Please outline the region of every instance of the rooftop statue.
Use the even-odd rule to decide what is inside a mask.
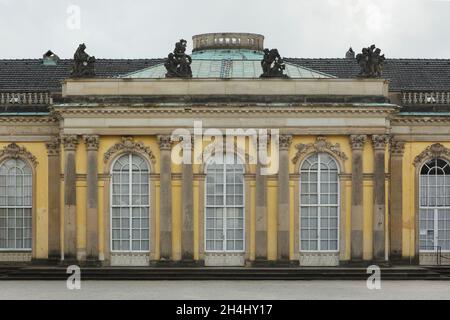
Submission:
[[[264,56],[261,62],[263,73],[260,77],[263,78],[287,78],[288,76],[284,74],[285,64],[279,53],[277,49],[264,49]]]
[[[361,53],[356,56],[357,61],[361,69],[361,70],[358,76],[365,78],[376,78],[381,76],[383,69],[383,65],[385,60],[385,56],[381,54],[381,50],[374,45],[367,48],[363,48]]]
[[[182,39],[176,43],[174,51],[168,55],[168,57],[163,65],[167,68],[166,78],[192,78],[192,72],[191,68],[192,58],[184,52],[186,52],[187,40]]]
[[[71,73],[71,77],[77,78],[88,77],[95,77],[95,62],[96,60],[94,56],[90,56],[85,52],[86,46],[84,43],[80,44],[74,55],[74,62]]]

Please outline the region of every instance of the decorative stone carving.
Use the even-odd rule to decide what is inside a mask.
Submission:
[[[279,138],[279,149],[282,150],[289,150],[290,147],[292,143],[292,135],[280,135]]]
[[[94,56],[90,56],[85,52],[86,46],[84,43],[80,44],[74,55],[74,62],[71,73],[71,77],[77,78],[95,77],[95,62],[96,60]]]
[[[353,150],[358,149],[362,149],[367,139],[367,136],[365,135],[351,135],[350,137],[350,141],[351,147]]]
[[[164,64],[165,68],[167,69],[166,78],[192,78],[192,73],[191,66],[192,60],[191,56],[187,55],[186,53],[187,40],[182,39],[176,43],[173,53],[170,53]]]
[[[264,56],[261,64],[263,71],[261,78],[289,78],[284,72],[286,67],[284,61],[280,55],[277,49],[264,49]]]
[[[76,150],[78,143],[78,136],[76,135],[63,135],[61,139],[61,141],[63,145],[65,150]]]
[[[19,146],[15,143],[11,143],[5,147],[1,150],[0,151],[0,158],[4,158],[3,157],[7,158],[18,159],[22,158],[27,159],[35,168],[38,164],[37,158],[33,155],[24,147]]]
[[[122,142],[117,143],[107,150],[107,151],[104,155],[104,163],[108,162],[112,157],[112,156],[118,152],[136,152],[146,154],[152,163],[156,163],[156,158],[150,148],[146,146],[141,142],[135,142],[132,137],[122,137]]]
[[[158,135],[158,137],[157,137],[160,148],[160,150],[171,150],[172,140],[170,135]]]
[[[300,158],[310,151],[313,151],[319,153],[324,152],[328,152],[332,154],[338,158],[342,160],[347,160],[348,158],[345,153],[341,151],[339,143],[333,144],[324,137],[319,135],[314,143],[306,144],[299,144],[295,146],[297,152],[295,156],[292,160],[293,164],[297,163]]]
[[[83,138],[85,144],[88,151],[97,151],[99,147],[99,136],[97,135],[84,135]]]
[[[445,157],[450,158],[450,149],[446,148],[443,144],[437,143],[428,147],[414,159],[414,165],[417,166],[421,164],[427,159],[432,159],[441,157]]]
[[[49,156],[56,156],[60,154],[60,138],[55,136],[50,138],[52,139],[46,143],[46,145],[47,151]]]
[[[391,155],[394,155],[401,156],[404,154],[405,146],[405,142],[402,141],[392,140],[390,142],[390,151]]]
[[[385,56],[381,54],[381,50],[374,45],[367,48],[363,48],[361,53],[356,56],[357,61],[361,69],[360,74],[359,72],[359,77],[368,78],[377,78],[381,76],[383,69],[383,65],[385,60]]]
[[[374,149],[380,149],[385,150],[386,146],[389,141],[390,137],[389,135],[373,135],[372,138],[373,145]]]

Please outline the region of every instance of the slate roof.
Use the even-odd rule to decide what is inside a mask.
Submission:
[[[0,91],[49,91],[57,93],[61,92],[61,81],[69,76],[72,63],[71,59],[61,59],[56,66],[43,65],[42,59],[28,59],[24,60],[0,60]],[[437,90],[443,90],[450,91],[450,59],[386,59],[383,76],[391,81],[390,91]],[[284,61],[341,78],[353,78],[357,76],[359,68],[355,60],[351,59],[316,59],[286,58]],[[113,77],[129,73],[162,63],[164,59],[97,59],[96,72],[99,77]]]
[[[384,67],[383,77],[390,80],[390,91],[417,91],[440,90],[450,91],[450,59],[386,59]],[[341,78],[354,78],[359,72],[359,67],[355,59],[312,59],[286,58],[285,61],[298,64],[308,68],[323,72]]]
[[[61,81],[69,77],[73,61],[69,59],[63,59],[59,60],[56,66],[43,65],[42,59],[28,59],[24,60],[0,60],[0,91],[24,91],[28,92],[39,91],[49,91],[58,93],[61,92]],[[162,62],[162,59],[97,59],[96,64],[96,72],[99,77],[112,77],[143,69]]]

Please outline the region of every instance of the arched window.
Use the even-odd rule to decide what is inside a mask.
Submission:
[[[336,161],[326,153],[318,153],[310,156],[302,163],[300,174],[300,251],[338,251],[339,223],[339,192],[338,169]]]
[[[450,165],[446,160],[440,159],[433,159],[424,164],[421,170],[420,179],[420,249],[424,251],[434,251],[438,247],[446,251],[450,251]]]
[[[149,233],[149,205],[150,201],[149,192],[149,167],[145,159],[132,153],[123,155],[115,161],[112,171],[111,222],[111,233],[112,251],[121,252],[148,252],[150,236]]]
[[[244,252],[244,166],[240,160],[236,161],[235,157],[227,156],[223,164],[209,164],[206,166],[205,227],[205,247],[207,252]]]
[[[28,251],[32,249],[32,171],[28,164],[22,160],[18,159],[9,159],[0,164],[0,250],[24,250]]]

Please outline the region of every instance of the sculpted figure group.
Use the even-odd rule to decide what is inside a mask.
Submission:
[[[370,78],[376,78],[381,76],[383,69],[383,65],[385,60],[385,56],[381,54],[381,50],[374,45],[367,48],[363,48],[361,53],[356,56],[357,61],[361,69],[360,74],[359,72],[359,77]]]
[[[95,77],[95,62],[96,60],[94,56],[90,56],[85,52],[86,46],[84,43],[80,44],[74,55],[74,62],[71,73],[71,77],[76,78],[91,77]]]
[[[165,62],[164,65],[167,71],[166,78],[192,78],[192,72],[191,68],[192,58],[186,54],[187,40],[182,39],[176,43],[174,51],[168,55],[168,57]]]
[[[275,77],[284,78],[289,77],[283,73],[286,67],[284,62],[277,49],[264,49],[264,56],[261,62],[262,70],[263,68],[263,74],[259,77],[264,78],[271,78]]]

